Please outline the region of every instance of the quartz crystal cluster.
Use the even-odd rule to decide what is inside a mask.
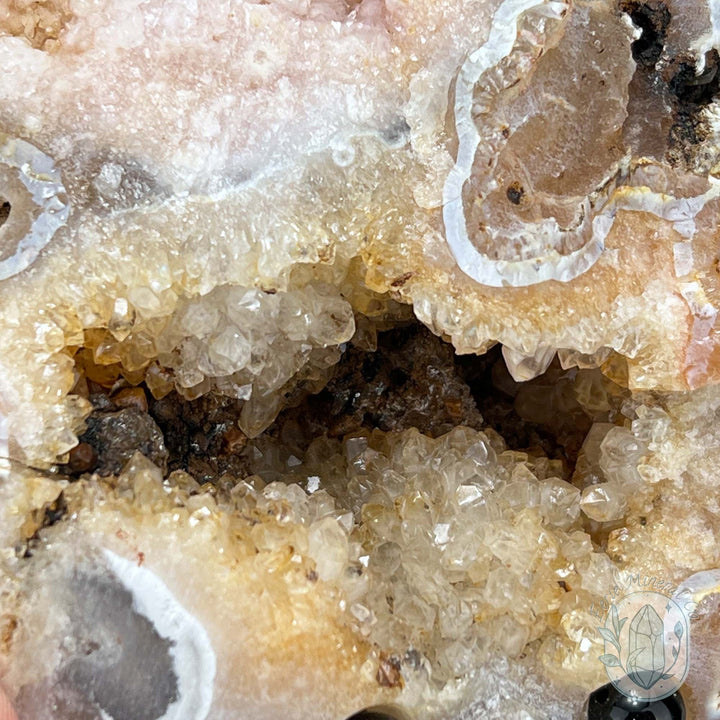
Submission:
[[[685,705],[697,720],[720,718],[720,618],[712,571],[720,566],[720,518],[715,475],[720,459],[720,344],[717,333],[720,298],[720,5],[714,0],[6,0],[0,3],[0,595],[0,679],[24,720],[345,719],[367,707],[388,707],[416,718],[581,720],[588,695],[604,684],[602,617],[625,581],[674,588],[690,576],[704,578],[693,605]]]
[[[161,657],[133,697],[122,697],[102,673],[130,682],[132,655],[118,655],[114,585],[127,587],[136,615],[120,624],[122,634],[142,632],[137,623],[159,622],[153,611],[142,610],[161,578],[163,590],[204,628],[188,652],[202,655],[194,676],[207,679],[212,670],[218,693],[207,702],[211,717],[235,717],[241,703],[244,717],[346,717],[367,705],[395,703],[417,717],[443,717],[469,706],[480,717],[528,716],[542,718],[579,717],[586,692],[602,683],[601,644],[593,612],[615,583],[618,568],[652,577],[667,573],[670,582],[718,563],[720,552],[710,520],[713,477],[702,466],[720,461],[720,445],[712,428],[688,432],[717,394],[701,391],[668,408],[583,393],[588,379],[581,374],[572,383],[577,403],[595,418],[572,475],[565,460],[510,449],[495,431],[459,427],[434,439],[416,430],[364,432],[341,440],[318,438],[299,456],[278,438],[262,436],[242,449],[248,473],[202,485],[181,469],[167,475],[138,452],[116,477],[89,476],[70,483],[24,469],[5,486],[4,544],[15,549],[14,572],[4,580],[7,681],[18,690],[18,706],[25,716],[91,717],[101,709],[115,717],[135,716],[134,702],[165,703],[154,717],[189,717],[171,709],[180,699],[182,645],[172,657],[166,646],[190,631],[152,632],[147,652]],[[690,675],[698,713],[717,679]],[[82,594],[100,595],[109,606],[102,617],[84,616]],[[604,422],[614,411],[596,409],[600,399],[623,410],[615,424]],[[88,676],[101,685],[91,698],[83,696],[82,684]],[[715,616],[702,615],[698,631]],[[153,583],[143,584],[141,573],[152,574]],[[704,660],[717,659],[711,647]]]

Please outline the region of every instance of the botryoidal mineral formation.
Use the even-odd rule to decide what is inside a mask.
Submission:
[[[274,720],[343,720],[363,708],[390,705],[413,720],[449,718],[580,720],[587,695],[606,681],[607,638],[597,631],[619,586],[671,591],[695,576],[685,703],[694,720],[720,718],[720,617],[711,572],[720,566],[720,424],[720,4],[707,0],[7,0],[0,4],[0,625],[0,679],[24,720]],[[414,318],[432,331],[396,348],[385,349],[385,330],[411,327]]]

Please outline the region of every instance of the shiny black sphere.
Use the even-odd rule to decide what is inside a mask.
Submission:
[[[628,697],[621,693],[610,683],[591,693],[588,704],[588,720],[685,720],[686,715],[683,701],[679,691],[661,700],[640,701]]]
[[[351,716],[346,720],[410,720],[408,717],[400,708],[387,706],[375,707],[365,709]]]

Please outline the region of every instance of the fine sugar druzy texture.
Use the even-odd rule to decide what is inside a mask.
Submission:
[[[720,4],[709,0],[46,0],[0,2],[0,599],[0,677],[25,718],[344,719],[363,708],[392,704],[415,717],[581,719],[587,694],[606,683],[599,626],[618,577],[661,578],[667,588],[720,565],[720,518],[715,479],[720,457],[720,319]],[[696,718],[713,717],[720,689],[717,606],[704,585],[693,619],[686,705]],[[646,683],[661,670],[658,642],[636,664]],[[652,637],[660,637],[657,619],[645,614]]]

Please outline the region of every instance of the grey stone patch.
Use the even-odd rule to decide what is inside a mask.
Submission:
[[[208,636],[200,621],[184,608],[159,576],[138,564],[137,559],[129,560],[101,547],[88,547],[81,542],[72,557],[57,558],[53,551],[34,561],[28,580],[42,583],[29,603],[35,606],[28,616],[37,637],[26,650],[35,671],[20,688],[14,700],[19,717],[25,720],[206,720],[213,700],[217,658]]]
[[[87,421],[87,429],[79,441],[90,444],[98,453],[96,472],[103,476],[117,474],[137,450],[158,466],[165,473],[167,469],[168,453],[161,430],[149,414],[136,408],[127,408],[116,412],[98,412],[90,416]]]
[[[61,667],[58,676],[59,683],[76,692],[115,720],[156,720],[165,714],[169,705],[177,699],[178,687],[170,651],[174,643],[160,636],[151,622],[133,608],[133,595],[112,576],[79,572],[72,578],[73,596],[68,606],[76,652],[74,656]]]

